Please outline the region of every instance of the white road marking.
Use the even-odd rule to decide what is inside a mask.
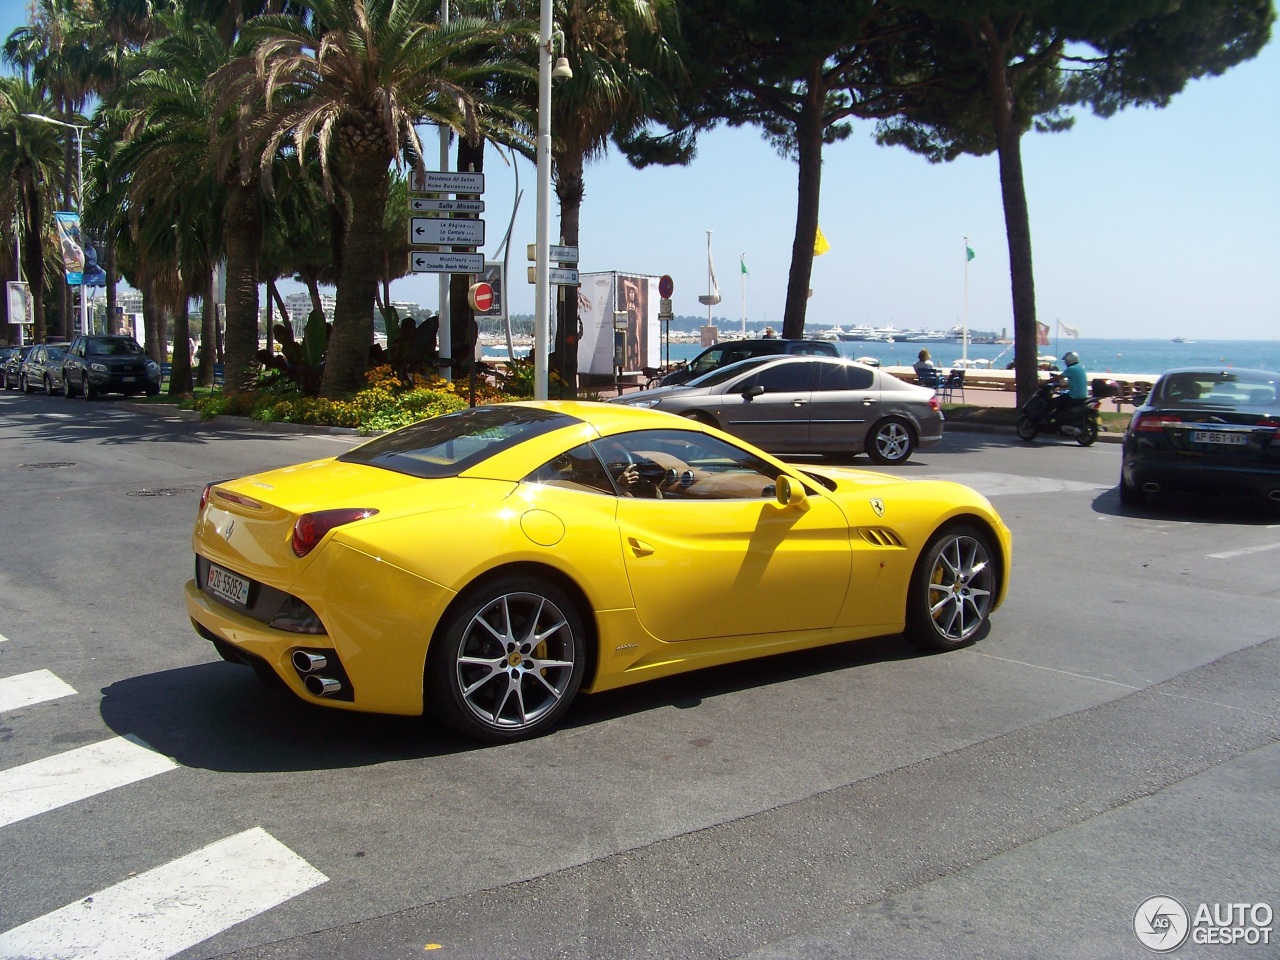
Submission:
[[[5,642],[9,639],[8,638],[2,634],[0,634],[0,642]]]
[[[32,672],[0,679],[0,713],[26,706],[75,694],[76,690],[48,670],[39,670]]]
[[[1073,481],[1042,477],[1032,477],[1012,474],[989,472],[938,474],[920,478],[952,481],[971,487],[986,496],[1055,493],[1081,491],[1097,491],[1109,489],[1112,485]]]
[[[122,736],[75,749],[0,772],[0,827],[7,825],[176,768],[176,762]]]
[[[131,878],[1,934],[0,957],[5,960],[81,960],[163,960],[325,882],[329,879],[262,829],[255,828],[210,845],[174,861]]]
[[[1207,555],[1208,558],[1217,559],[1230,559],[1236,557],[1250,555],[1280,549],[1280,542],[1276,543],[1268,544],[1211,554]]]

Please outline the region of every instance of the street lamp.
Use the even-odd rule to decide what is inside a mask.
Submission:
[[[541,0],[540,10],[538,109],[538,125],[536,149],[537,178],[536,201],[535,281],[534,368],[534,399],[545,400],[548,396],[549,326],[550,298],[549,268],[550,252],[551,132],[551,80],[572,78],[572,72],[565,57],[560,57],[553,68],[553,0]]]
[[[80,222],[82,244],[87,242],[83,217],[83,131],[87,129],[87,125],[78,125],[33,113],[22,114],[26,118],[75,130],[76,138],[77,166],[77,191],[76,212]],[[89,331],[85,277],[82,269],[80,288],[80,331],[87,335]]]

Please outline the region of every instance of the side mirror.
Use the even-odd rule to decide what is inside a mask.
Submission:
[[[793,507],[803,512],[809,509],[806,493],[801,485],[785,475],[780,475],[777,479],[775,484],[776,498],[779,504],[785,507]]]
[[[757,384],[742,392],[743,398],[749,400],[764,394],[765,390],[764,385]]]

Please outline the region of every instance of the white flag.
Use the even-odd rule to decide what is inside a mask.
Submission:
[[[1079,338],[1080,334],[1079,329],[1058,321],[1058,325],[1060,333],[1065,336],[1071,338]]]

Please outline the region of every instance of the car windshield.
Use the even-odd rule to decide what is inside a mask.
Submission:
[[[1169,373],[1160,383],[1153,403],[1165,407],[1182,407],[1234,409],[1240,407],[1275,407],[1277,400],[1277,387],[1280,376],[1262,371],[1240,371],[1196,372]]]
[[[61,347],[48,347],[46,350],[46,360],[55,360],[63,358],[66,352],[65,348]]]
[[[368,464],[422,478],[453,477],[498,453],[530,439],[582,421],[562,413],[514,404],[504,404],[499,406],[481,407],[432,418],[371,441],[337,458],[343,462]]]
[[[93,356],[104,356],[137,355],[144,352],[141,346],[130,337],[110,337],[108,338],[93,338],[88,341],[86,347],[86,355]]]
[[[750,358],[722,367],[689,381],[685,386],[694,387],[707,387],[714,386],[732,379],[746,371],[762,364],[778,360],[778,354],[769,354]]]

